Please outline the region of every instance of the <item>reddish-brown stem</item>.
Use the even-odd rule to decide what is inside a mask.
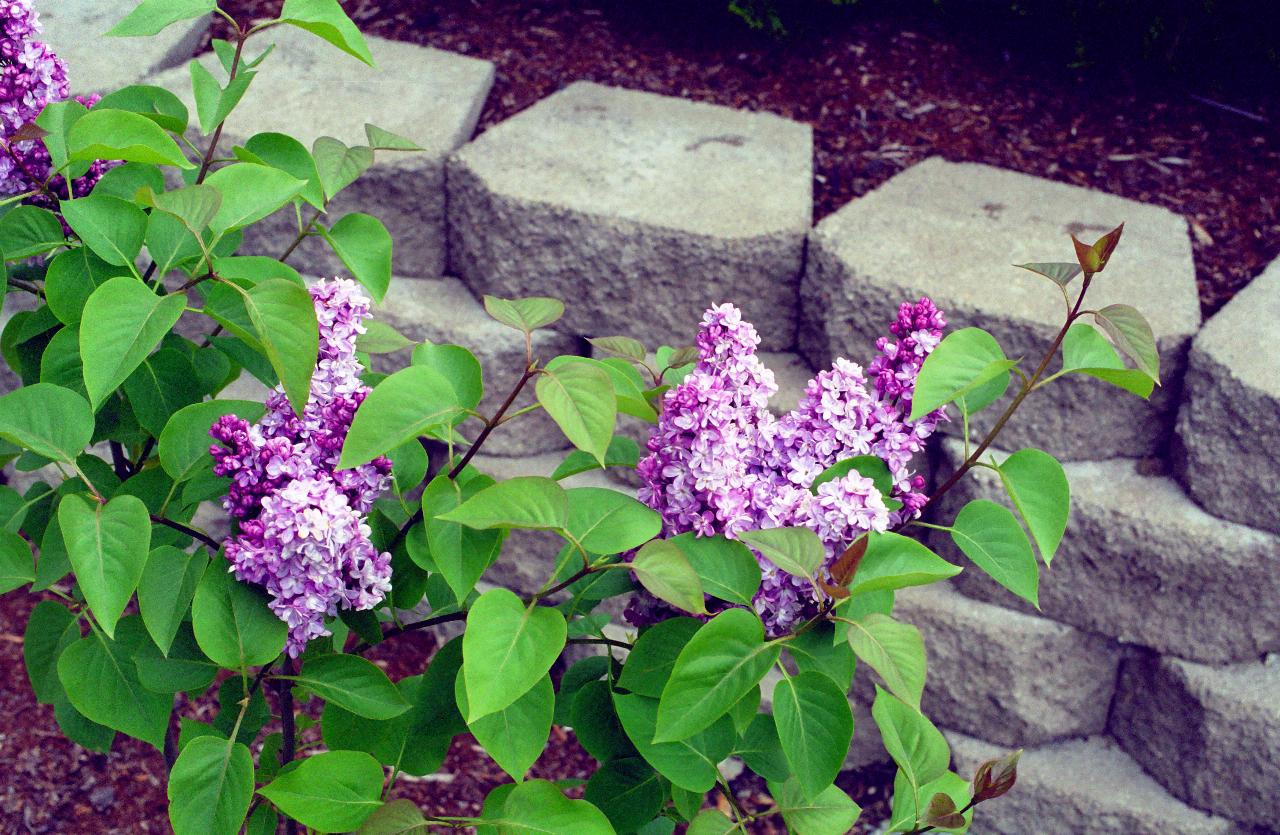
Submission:
[[[454,622],[465,619],[468,614],[464,611],[459,611],[427,618],[416,622],[395,627],[383,634],[383,640],[449,622]],[[375,645],[364,642],[355,647],[352,651],[353,654],[361,654]]]
[[[322,213],[322,210],[316,209],[309,220],[304,224],[295,238],[277,260],[285,262],[308,235],[308,231],[317,220]]]
[[[113,465],[113,469],[117,477],[123,481],[129,478],[132,473],[130,463],[126,457],[122,446],[119,442],[112,440],[109,444]]]
[[[395,627],[384,633],[383,640],[444,623],[460,621],[467,617],[467,612],[461,611],[427,618],[421,621]],[[533,595],[524,601],[526,605],[531,605],[570,586],[594,571],[589,567],[583,567],[568,579],[546,591]],[[374,646],[366,642],[358,645],[351,651],[356,654],[361,654]]]
[[[449,478],[454,479],[462,472],[470,461],[479,450],[492,432],[501,422],[504,415],[512,405],[527,382],[535,376],[537,372],[531,362],[506,399],[485,426],[459,462],[449,472]]]

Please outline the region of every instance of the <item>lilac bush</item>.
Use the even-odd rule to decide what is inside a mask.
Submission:
[[[212,43],[224,75],[192,75],[202,137],[188,137],[193,115],[175,94],[143,85],[73,104],[64,68],[42,43],[29,0],[0,0],[0,251],[9,268],[0,301],[24,292],[31,304],[7,317],[0,348],[21,387],[0,397],[0,460],[40,474],[23,494],[0,484],[0,594],[26,588],[39,595],[22,640],[30,684],[68,738],[103,752],[121,732],[155,747],[168,763],[169,818],[177,835],[321,831],[425,831],[427,827],[588,835],[743,832],[768,817],[803,835],[843,835],[861,812],[835,782],[855,733],[849,699],[855,668],[876,677],[872,716],[898,769],[890,831],[964,831],[972,808],[1012,788],[1017,755],[985,764],[970,781],[950,771],[947,741],[920,710],[927,664],[919,630],[892,617],[895,591],[981,569],[1028,603],[1066,528],[1069,490],[1061,464],[1035,449],[997,461],[989,446],[1031,391],[1065,374],[1087,374],[1147,397],[1159,376],[1154,341],[1142,315],[1120,304],[1090,311],[1083,297],[1114,251],[1120,229],[1076,249],[1077,263],[1026,264],[1061,288],[1069,314],[1037,367],[1026,372],[978,327],[952,331],[929,298],[904,304],[864,364],[843,357],[815,376],[791,412],[771,414],[777,383],[758,355],[759,335],[731,303],[708,309],[692,347],[648,346],[622,335],[593,338],[598,356],[538,357],[532,332],[557,323],[565,307],[553,298],[483,299],[490,316],[519,332],[526,351],[502,406],[487,412],[481,363],[463,346],[416,343],[369,317],[391,283],[391,236],[370,214],[338,214],[334,199],[382,152],[415,151],[412,141],[367,124],[367,146],[321,137],[309,149],[282,133],[258,134],[234,149],[218,148],[223,123],[272,54],[252,47],[275,26],[298,26],[370,65],[370,49],[336,0],[285,0],[279,17],[243,25],[224,13],[235,40]],[[513,779],[491,791],[479,813],[431,817],[394,794],[397,777],[435,772],[465,732]],[[575,447],[550,474],[497,480],[483,472],[486,439],[542,409]],[[922,474],[924,445],[950,413],[961,424],[1011,391],[1001,414],[957,470],[930,488]],[[480,585],[517,529],[563,542],[537,592]],[[576,799],[548,780],[527,779],[557,723],[570,723],[597,765]],[[417,630],[466,623],[420,673],[393,680],[365,655]],[[936,501],[975,465],[997,469],[1014,502],[973,501],[948,521]],[[146,0],[112,32],[139,37],[215,9],[214,3]],[[285,261],[310,237],[327,241],[352,278],[307,283]],[[243,229],[282,211],[299,222],[278,258],[242,256]],[[716,765],[733,755],[764,778],[767,800],[744,809]],[[639,474],[639,498],[607,487],[565,487],[564,478],[607,467]],[[968,562],[953,565],[907,534],[922,526],[950,535]],[[620,412],[654,425],[645,454],[616,428]],[[227,399],[228,386],[249,374],[269,388],[265,403]],[[387,375],[368,371],[369,354],[412,350],[410,365]],[[622,596],[635,631],[623,632],[596,606]],[[552,668],[572,644],[604,649],[555,676]],[[110,194],[88,191],[105,167],[122,163]],[[761,710],[763,682],[775,670],[772,710]],[[513,406],[531,384],[535,402]],[[1062,370],[1045,373],[1062,348]]]

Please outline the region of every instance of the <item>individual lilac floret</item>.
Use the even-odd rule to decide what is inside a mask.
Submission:
[[[824,470],[843,458],[870,454],[880,428],[876,420],[877,397],[868,392],[861,367],[843,358],[836,360],[832,368],[821,372],[806,385],[805,394],[797,408],[783,417],[772,427],[762,427],[762,440],[768,465],[794,485],[807,486]]]
[[[59,174],[51,177],[52,165],[48,151],[42,142],[34,140],[11,141],[20,128],[33,123],[48,104],[66,100],[70,93],[66,66],[47,45],[37,39],[42,29],[30,0],[0,0],[0,142],[0,195],[13,195],[33,191],[46,181],[48,191],[60,198],[76,198],[86,196],[114,163],[95,161],[86,173],[72,181],[69,190],[65,178]],[[56,203],[48,194],[42,193],[28,199],[33,204],[56,211]],[[76,101],[88,108],[97,104],[100,96],[75,96]]]
[[[745,530],[803,525],[817,532],[828,554],[820,576],[829,580],[828,569],[850,543],[868,531],[885,531],[919,515],[925,503],[924,480],[911,469],[912,460],[946,414],[941,409],[916,422],[908,421],[911,397],[923,360],[940,341],[945,320],[927,298],[918,303],[903,305],[891,330],[898,341],[878,340],[879,355],[872,361],[873,384],[858,365],[842,358],[809,382],[798,408],[777,420],[767,410],[767,400],[776,391],[771,374],[754,354],[759,338],[734,307],[725,304],[707,311],[697,340],[701,359],[691,375],[664,396],[663,411],[638,470],[644,482],[639,498],[661,513],[668,536],[693,530],[699,536],[722,534],[732,539]],[[799,620],[814,615],[825,598],[809,579],[786,575],[757,553],[764,579],[753,603],[771,635],[786,634]],[[836,463],[861,454],[883,458],[893,479],[892,497],[903,505],[892,512],[871,480],[854,471],[809,490],[816,477]],[[627,618],[639,626],[670,614],[662,603],[640,594],[628,608]]]
[[[915,455],[923,450],[925,441],[947,417],[945,408],[938,409],[914,422],[908,422],[916,382],[925,359],[941,341],[946,319],[929,298],[923,296],[917,303],[901,303],[896,321],[889,326],[897,342],[881,336],[875,344],[879,353],[868,367],[881,400],[877,418],[883,429],[873,452],[886,461],[895,481],[894,497],[904,502],[904,508],[894,514],[893,522],[895,526],[919,516],[927,499],[922,492],[925,485],[923,477],[913,473],[909,466]]]
[[[259,503],[262,496],[289,480],[324,472],[344,491],[356,512],[367,513],[377,496],[389,486],[390,462],[385,456],[350,470],[335,470],[354,414],[370,390],[358,378],[362,369],[356,357],[356,338],[365,331],[362,321],[369,316],[369,301],[354,281],[341,279],[316,283],[311,290],[320,330],[319,354],[311,382],[310,394],[301,419],[296,415],[281,386],[268,395],[266,414],[254,428],[234,415],[216,421],[210,434],[228,447],[213,446],[216,473],[231,476],[234,484],[223,505],[236,518],[248,518]]]
[[[823,483],[815,490],[780,482],[760,527],[805,526],[814,531],[823,543],[826,555],[820,577],[830,582],[830,568],[850,543],[869,531],[883,532],[889,529],[891,515],[873,481],[855,472]],[[762,573],[761,587],[754,600],[754,607],[771,635],[786,634],[800,621],[817,614],[819,602],[810,581],[781,572],[768,560],[758,555]]]
[[[271,596],[271,609],[290,626],[288,652],[295,657],[311,638],[328,634],[323,621],[341,608],[370,609],[379,604],[389,589],[391,557],[372,546],[364,516],[390,483],[391,462],[384,457],[352,469],[337,470],[337,463],[353,417],[370,390],[358,379],[361,367],[355,355],[357,337],[366,330],[362,322],[369,314],[369,300],[352,280],[320,281],[310,289],[320,329],[319,351],[307,403],[299,419],[279,386],[267,397],[267,412],[256,425],[230,414],[215,422],[209,434],[221,443],[211,446],[215,474],[230,477],[232,483],[223,504],[228,513],[240,522],[239,534],[226,542],[226,555],[239,580],[262,584]]]

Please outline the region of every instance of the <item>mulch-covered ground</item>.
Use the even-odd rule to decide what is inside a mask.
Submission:
[[[1200,292],[1208,316],[1280,253],[1280,91],[1270,67],[1214,90],[1205,77],[1161,82],[1148,64],[1137,75],[1118,68],[1069,69],[1061,53],[1040,49],[1038,39],[1020,48],[979,20],[964,28],[925,9],[911,13],[907,2],[853,4],[804,23],[791,39],[781,40],[748,30],[723,9],[728,0],[432,0],[350,0],[343,5],[366,33],[425,44],[494,61],[497,81],[480,120],[482,130],[578,79],[781,114],[815,126],[815,218],[823,217],[929,155],[997,165],[1165,206],[1191,221]],[[230,0],[222,5],[241,21],[275,17],[282,0]],[[1197,100],[1205,95],[1269,121],[1258,121]]]

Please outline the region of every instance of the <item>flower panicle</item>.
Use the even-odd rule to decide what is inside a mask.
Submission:
[[[908,421],[911,396],[923,361],[941,339],[946,320],[928,298],[902,305],[887,337],[877,340],[877,355],[866,370],[843,357],[809,381],[798,407],[777,419],[768,409],[769,398],[778,391],[772,375],[755,354],[760,338],[733,305],[717,305],[706,312],[698,334],[699,363],[684,381],[664,394],[663,410],[638,469],[643,482],[639,498],[663,515],[663,534],[723,535],[732,539],[745,530],[803,525],[817,532],[828,552],[821,579],[831,579],[827,570],[848,544],[868,531],[885,531],[920,515],[926,501],[923,478],[912,469],[913,458],[946,415],[941,409],[916,422]],[[811,581],[786,574],[758,553],[763,582],[753,602],[771,635],[785,634],[801,619],[816,613],[820,603]],[[894,481],[890,497],[883,496],[871,480],[854,471],[811,490],[815,478],[841,459],[871,454],[884,460]],[[628,619],[640,626],[668,613],[662,603],[641,594],[628,609]],[[886,497],[901,504],[891,510]]]
[[[355,342],[369,313],[369,300],[353,281],[340,279],[316,283],[310,290],[320,327],[320,348],[306,406],[298,417],[279,386],[268,395],[265,415],[255,425],[235,415],[224,416],[212,425],[214,473],[232,479],[223,507],[239,524],[239,533],[226,542],[226,555],[238,579],[265,586],[272,610],[289,625],[288,653],[296,657],[312,638],[329,634],[323,623],[340,609],[371,609],[390,591],[390,554],[379,552],[372,544],[365,516],[390,483],[391,462],[383,456],[356,468],[337,469],[342,447],[356,411],[370,391],[360,380]]]

